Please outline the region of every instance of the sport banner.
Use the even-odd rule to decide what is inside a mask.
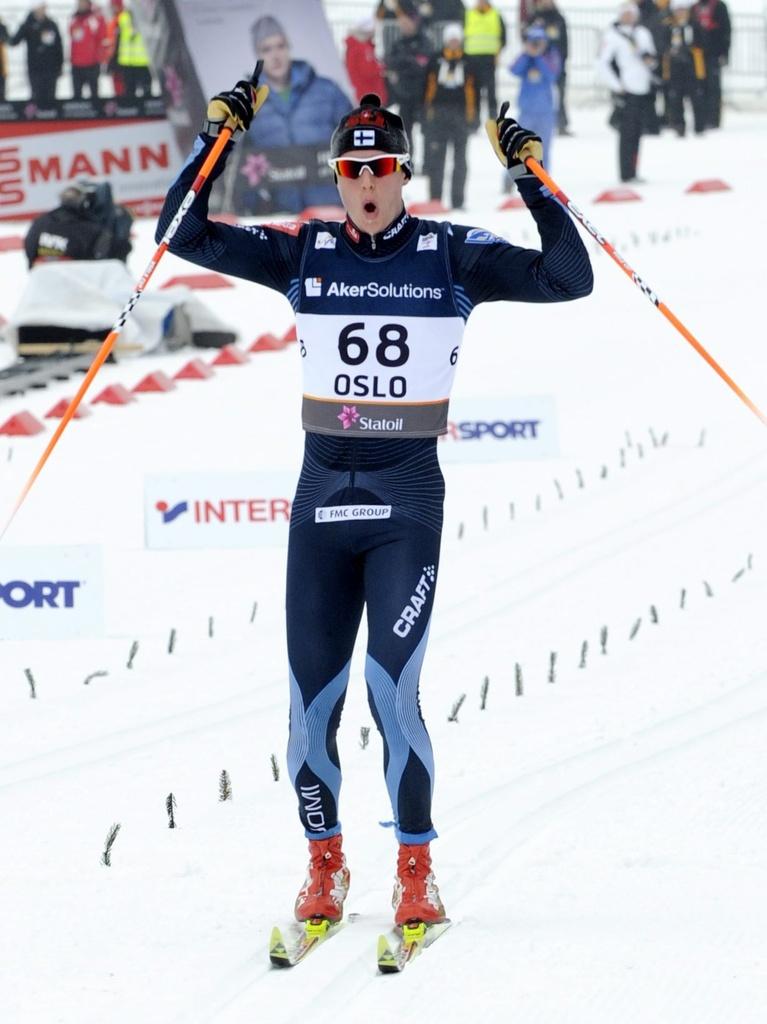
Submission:
[[[101,548],[92,546],[71,547],[8,547],[4,549],[0,566],[0,640],[40,640],[102,635],[104,626],[104,590]]]
[[[147,0],[135,9],[152,57],[152,62],[163,83],[168,115],[181,149],[187,153],[203,123],[209,97],[233,87],[238,79],[249,79],[257,60],[264,60],[262,80],[272,90],[246,137],[239,139],[224,176],[214,191],[212,208],[244,214],[299,212],[309,206],[339,204],[331,172],[327,164],[329,139],[341,116],[353,106],[351,88],[320,0],[304,0],[278,5],[269,0]]]
[[[171,128],[164,116],[147,119],[102,119],[52,121],[0,122],[0,220],[28,219],[59,206],[61,191],[71,182],[84,178],[111,183],[115,201],[131,207],[137,215],[152,216],[157,214],[171,181],[177,172],[180,158]]]
[[[522,396],[503,399],[458,399],[451,401],[447,433],[440,438],[439,457],[442,462],[499,462],[553,458],[559,456],[559,443],[555,399],[548,396]]]

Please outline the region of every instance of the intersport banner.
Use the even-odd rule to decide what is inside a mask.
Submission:
[[[132,208],[137,215],[155,216],[178,168],[180,157],[172,130],[165,118],[142,119],[133,120],[41,121],[0,123],[0,220],[28,219],[59,206],[61,192],[70,182],[85,178],[111,183],[116,201]]]
[[[219,472],[152,475],[145,478],[144,501],[144,516],[146,547],[151,549],[248,548],[258,545],[286,545],[288,537],[292,500],[296,484],[296,474],[278,471],[251,473],[231,473]]]
[[[104,590],[101,548],[93,546],[68,547],[5,547],[0,560],[0,640],[40,640],[98,636],[104,633]]]
[[[559,456],[559,441],[555,399],[550,396],[516,396],[507,398],[454,399],[450,406],[447,433],[440,438],[439,457],[442,462],[501,462],[555,458]]]
[[[351,88],[320,0],[295,0],[279,5],[270,0],[140,0],[134,6],[156,70],[164,84],[167,112],[181,150],[189,151],[204,120],[208,99],[220,91],[232,88],[239,78],[249,78],[258,59],[264,60],[263,80],[272,91],[248,133],[238,141],[223,177],[214,190],[212,208],[246,214],[279,212],[296,213],[311,205],[337,204],[338,198],[327,161],[329,138],[340,117],[353,106]]]

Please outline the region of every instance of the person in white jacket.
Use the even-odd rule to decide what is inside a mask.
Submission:
[[[605,32],[597,61],[597,75],[612,91],[616,111],[619,136],[619,172],[622,183],[640,181],[637,175],[640,141],[650,99],[653,71],[657,63],[656,52],[652,36],[647,28],[639,24],[639,8],[630,0],[619,7],[617,19]]]

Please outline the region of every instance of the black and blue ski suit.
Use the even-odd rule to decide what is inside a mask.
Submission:
[[[304,371],[303,425],[306,431],[305,455],[291,516],[287,578],[287,637],[290,677],[289,771],[298,797],[300,817],[309,839],[326,839],[340,832],[338,805],[341,776],[336,737],[348,682],[351,655],[364,608],[367,612],[368,642],[365,672],[371,711],[383,738],[385,775],[399,841],[419,845],[436,836],[430,814],[435,762],[419,705],[418,690],[438,573],[444,485],[437,457],[437,436],[446,430],[449,395],[465,322],[475,305],[487,301],[557,302],[589,295],[593,284],[588,255],[567,213],[532,180],[522,179],[518,186],[539,229],[543,251],[519,248],[483,229],[421,220],[404,212],[383,232],[373,237],[359,232],[351,221],[240,227],[209,221],[207,212],[211,183],[205,185],[184,218],[169,248],[192,263],[276,289],[288,298],[295,312]],[[213,141],[203,135],[169,193],[157,227],[159,240],[192,183]]]

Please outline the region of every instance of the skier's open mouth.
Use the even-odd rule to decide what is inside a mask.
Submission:
[[[370,216],[374,216],[377,212],[377,205],[372,201],[366,201],[363,205],[364,212]]]

